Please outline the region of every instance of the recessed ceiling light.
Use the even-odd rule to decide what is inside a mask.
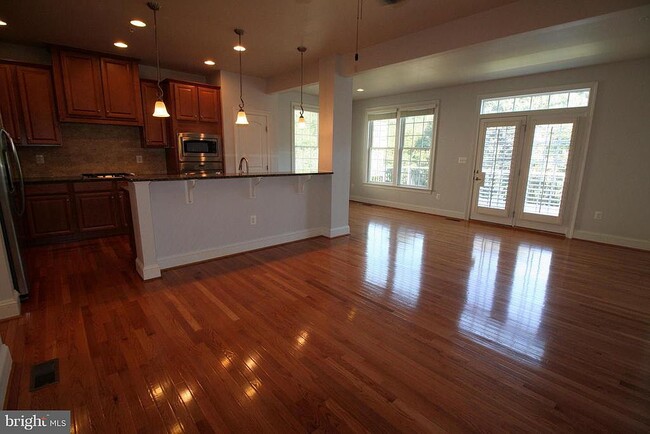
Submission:
[[[7,23],[1,20],[0,21],[0,26],[6,26],[7,24]]]
[[[120,41],[118,41],[114,43],[114,47],[115,46],[119,48],[126,48],[129,46],[125,43]]]
[[[240,52],[246,51],[246,48],[243,46],[241,45],[237,45],[232,48],[236,51],[242,51]]]
[[[130,24],[136,27],[146,27],[146,23],[140,20],[135,19],[130,21]]]
[[[204,63],[205,64],[209,66],[214,66],[215,64],[216,63],[212,60],[205,60]]]
[[[362,88],[359,88],[355,90],[358,92],[363,92],[366,90]]]

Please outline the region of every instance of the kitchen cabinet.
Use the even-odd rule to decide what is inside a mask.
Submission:
[[[141,80],[141,89],[144,125],[143,134],[143,147],[162,148],[169,146],[167,129],[168,127],[166,118],[158,118],[152,116],[155,104],[158,98],[159,90],[156,82],[149,80]]]
[[[179,120],[197,121],[199,116],[198,107],[198,101],[197,88],[195,85],[191,85],[178,83],[173,83],[172,86],[174,98],[175,118]]]
[[[64,184],[40,184],[33,186],[26,186],[25,192],[26,198],[25,215],[28,239],[35,240],[51,237],[71,236],[75,230],[74,216],[72,206],[72,199],[67,186]]]
[[[18,145],[57,145],[61,144],[61,135],[56,114],[52,75],[49,67],[34,65],[4,63],[0,65],[0,108],[4,125]]]
[[[27,144],[61,144],[61,136],[55,112],[54,94],[50,70],[45,68],[19,66],[16,67],[23,123]]]
[[[27,228],[27,245],[36,245],[71,241],[122,234],[129,234],[131,230],[130,205],[127,192],[118,187],[116,180],[100,181],[44,183],[26,185],[26,208],[24,223]]]
[[[7,64],[0,64],[0,113],[4,127],[16,141],[19,141],[21,134],[18,116],[17,95],[17,88],[15,82],[15,66]]]
[[[168,80],[172,101],[172,117],[177,121],[205,122],[210,123],[217,123],[221,122],[221,112],[220,89],[214,86],[173,81]]]
[[[52,47],[52,60],[59,117],[62,122],[73,122],[124,125],[142,125],[142,111],[137,62],[132,59],[107,56],[95,53],[71,50]]]

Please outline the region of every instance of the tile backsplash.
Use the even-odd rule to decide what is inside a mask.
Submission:
[[[60,125],[62,136],[62,146],[37,146],[19,147],[19,154],[25,177],[71,176],[93,172],[132,172],[136,174],[143,174],[166,173],[165,153],[164,149],[147,149],[141,147],[141,131],[140,127],[85,124],[64,123]],[[37,164],[37,155],[43,155],[44,164]],[[137,163],[135,159],[138,155],[142,156],[142,163]]]

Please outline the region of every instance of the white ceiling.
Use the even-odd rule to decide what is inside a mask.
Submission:
[[[354,75],[353,88],[364,88],[364,93],[355,93],[355,100],[472,82],[526,75],[650,56],[650,5],[626,10],[499,39],[409,61],[365,71]],[[307,86],[307,92],[317,94],[318,86]]]
[[[243,41],[248,50],[244,55],[244,73],[260,77],[267,77],[299,67],[298,45],[307,46],[309,58],[318,58],[337,53],[354,52],[357,0],[158,0],[161,7],[158,17],[162,67],[206,75],[211,69],[202,64],[207,57],[217,62],[213,69],[238,70],[237,54],[231,49],[236,41],[235,26],[246,30]],[[0,28],[0,40],[22,43],[51,43],[104,52],[110,52],[137,58],[150,65],[155,63],[152,26],[154,17],[145,0],[1,0],[0,5],[0,18],[10,25]],[[366,47],[426,28],[507,4],[516,0],[405,0],[395,5],[384,5],[383,0],[363,0],[364,4],[360,33],[360,46]],[[150,25],[144,29],[133,29],[128,22],[134,18],[142,19]],[[122,51],[112,46],[115,40],[123,40],[130,45]]]
[[[238,69],[237,54],[231,49],[237,39],[232,29],[239,27],[246,29],[243,42],[249,48],[244,55],[244,74],[268,78],[270,91],[289,89],[300,83],[298,45],[306,45],[306,82],[317,82],[318,71],[317,59],[334,54],[343,54],[345,72],[354,76],[354,87],[367,90],[354,96],[359,99],[484,80],[509,77],[641,57],[650,55],[650,21],[649,0],[432,0],[405,0],[396,5],[386,6],[382,0],[365,0],[360,32],[361,61],[353,63],[356,10],[357,0],[160,0],[159,26],[162,67],[203,75],[219,69],[234,71]],[[144,64],[154,64],[152,16],[144,0],[1,0],[0,18],[10,24],[0,28],[0,41],[34,44],[57,44],[141,58]],[[132,29],[128,21],[139,17],[150,25],[144,29]],[[117,49],[111,44],[119,38],[130,44],[127,50]],[[213,58],[217,65],[209,68],[202,63],[205,58]],[[317,94],[318,85],[306,86],[306,92]]]

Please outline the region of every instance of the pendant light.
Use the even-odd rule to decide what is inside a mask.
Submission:
[[[306,124],[304,116],[303,99],[304,72],[304,54],[308,48],[301,46],[296,49],[300,52],[301,60],[301,72],[300,103],[300,115],[297,122],[297,127],[303,129],[301,128],[305,128]]]
[[[239,59],[239,77],[240,97],[240,101],[239,110],[237,114],[236,125],[249,125],[244,108],[243,92],[242,81],[242,54],[245,49],[242,45],[241,38],[244,33],[243,29],[236,28],[234,31],[238,36],[238,45],[233,48],[238,51]]]
[[[147,5],[153,12],[154,16],[154,31],[156,55],[157,73],[157,84],[159,92],[157,101],[156,101],[153,114],[153,117],[171,117],[167,110],[163,98],[164,94],[160,82],[161,82],[160,71],[160,62],[159,49],[157,25],[157,11],[161,8],[157,2],[148,2]]]

